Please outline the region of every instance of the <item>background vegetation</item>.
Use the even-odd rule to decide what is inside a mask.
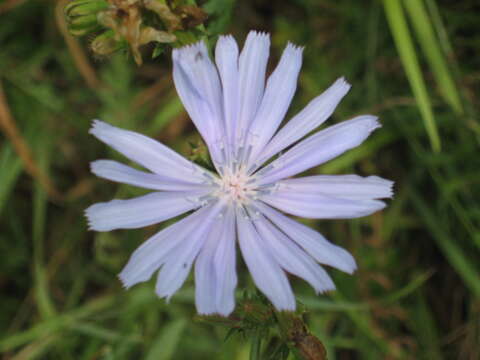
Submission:
[[[310,222],[334,242],[351,250],[360,268],[353,277],[331,270],[339,291],[319,297],[301,281],[293,280],[297,294],[308,310],[305,316],[311,331],[323,341],[331,359],[480,359],[480,186],[479,125],[480,55],[480,6],[476,0],[365,0],[297,0],[285,1],[251,0],[239,1],[209,0],[205,7],[211,15],[205,26],[213,34],[230,31],[241,43],[250,28],[272,33],[271,69],[288,40],[306,46],[303,68],[290,116],[339,77],[344,75],[354,86],[329,123],[366,113],[378,114],[384,126],[363,145],[313,172],[375,174],[395,181],[395,197],[385,211],[361,220]],[[88,50],[92,38],[74,39],[67,34],[62,10],[66,2],[30,0],[0,0],[0,351],[5,359],[248,359],[250,343],[238,333],[225,340],[228,328],[195,320],[192,278],[168,305],[155,296],[150,282],[124,292],[116,276],[134,249],[159,227],[99,234],[88,231],[82,210],[94,202],[139,194],[137,189],[97,179],[89,173],[89,162],[99,158],[121,158],[87,133],[91,119],[98,118],[154,137],[189,156],[189,142],[199,139],[174,90],[169,52],[150,60],[151,47],[145,47],[144,65],[138,67],[126,53],[100,58]],[[242,289],[249,280],[243,263],[239,268]]]

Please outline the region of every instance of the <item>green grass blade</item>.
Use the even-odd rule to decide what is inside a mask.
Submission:
[[[74,324],[80,320],[85,319],[113,306],[115,300],[114,296],[107,296],[94,299],[70,312],[55,316],[44,321],[37,323],[27,330],[17,332],[0,340],[0,352],[4,351],[8,351],[20,346],[36,340],[37,339],[54,334],[58,332],[67,330]]]
[[[11,360],[33,360],[38,358],[45,354],[59,339],[59,335],[51,335],[53,336],[48,336],[44,338],[41,338],[33,342],[26,346],[13,357],[12,356]]]
[[[20,158],[17,157],[10,145],[4,145],[0,152],[0,174],[3,174],[0,177],[0,216],[8,198],[11,193],[16,182],[23,168]]]
[[[171,323],[164,327],[163,331],[153,343],[151,348],[146,357],[146,360],[166,360],[173,359],[173,356],[186,325],[186,321],[184,319],[180,319],[171,322]]]
[[[441,144],[430,100],[423,77],[419,64],[410,33],[400,1],[396,0],[383,0],[384,7],[388,22],[390,26],[394,40],[407,76],[425,125],[431,144],[433,151],[440,152]]]
[[[430,19],[426,11],[423,0],[404,0],[404,4],[414,28],[419,42],[429,64],[440,89],[440,93],[457,114],[462,114],[463,110],[460,97],[455,83],[444,56],[441,50]]]
[[[427,10],[430,16],[437,35],[439,39],[439,44],[444,54],[453,55],[454,51],[453,47],[451,43],[449,35],[441,16],[439,8],[435,0],[425,0]],[[451,59],[450,60],[455,67],[459,66],[454,55]]]
[[[173,97],[163,106],[159,110],[155,116],[154,116],[150,126],[149,125],[148,131],[150,134],[155,133],[161,130],[171,122],[174,121],[175,117],[179,115],[184,109],[182,104],[178,97]]]
[[[33,266],[35,285],[35,295],[38,308],[42,317],[47,318],[53,316],[56,311],[50,295],[48,284],[47,273],[45,265],[45,242],[46,225],[47,199],[47,195],[41,185],[35,181],[33,199],[32,229],[33,251],[33,256],[34,262]],[[42,148],[38,151],[40,163],[41,171],[47,171],[49,160],[49,144],[45,141]]]
[[[432,312],[422,292],[419,292],[415,300],[415,306],[412,306],[411,315],[409,318],[417,338],[424,349],[427,359],[434,359],[439,360],[443,359],[442,353],[439,342],[440,336],[439,338],[438,330],[433,317],[432,316]]]
[[[437,243],[440,249],[451,265],[459,275],[475,297],[480,298],[480,274],[474,263],[471,262],[464,253],[464,252],[442,227],[437,220],[434,214],[417,192],[410,188],[410,196],[413,205],[419,215],[423,220],[431,235]]]

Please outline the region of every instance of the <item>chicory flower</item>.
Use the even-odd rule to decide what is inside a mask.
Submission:
[[[185,213],[185,217],[154,235],[136,250],[119,276],[126,288],[150,279],[157,270],[156,294],[168,299],[181,287],[194,265],[196,306],[199,313],[229,315],[235,307],[236,269],[236,243],[256,285],[278,310],[295,310],[296,303],[286,272],[304,279],[319,293],[334,289],[332,280],[320,263],[351,274],[356,268],[355,259],[345,250],[327,241],[321,234],[284,214],[316,219],[340,219],[363,217],[384,208],[386,204],[378,199],[392,197],[392,182],[375,176],[342,175],[291,177],[326,162],[359,145],[379,126],[376,116],[363,115],[326,128],[303,138],[328,119],[351,87],[343,78],[339,79],[282,127],[282,122],[295,92],[302,59],[302,48],[288,44],[275,70],[266,80],[266,70],[270,42],[267,33],[250,32],[241,53],[231,35],[220,37],[215,48],[215,64],[210,58],[205,45],[202,41],[173,51],[173,77],[177,91],[189,115],[206,143],[216,171],[210,171],[190,161],[153,139],[95,120],[90,133],[148,171],[140,171],[111,160],[99,160],[92,163],[92,172],[102,178],[153,190],[150,194],[127,200],[117,200],[95,204],[86,210],[91,230],[103,231],[141,227],[158,223]]]

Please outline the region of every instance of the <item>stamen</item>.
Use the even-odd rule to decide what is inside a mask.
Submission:
[[[236,157],[239,163],[243,163],[242,162],[244,151],[244,146],[240,146]]]
[[[260,220],[261,214],[256,208],[247,205],[246,207],[245,205],[245,209],[248,215],[248,219],[251,221],[255,221],[253,222]]]
[[[187,196],[186,201],[191,203],[197,207],[197,208],[202,206],[201,201],[200,203],[199,198],[193,197],[188,197]]]
[[[247,153],[246,153],[245,157],[242,161],[245,165],[245,167],[247,163],[248,165],[248,161],[253,149],[253,146],[252,145],[248,145]]]

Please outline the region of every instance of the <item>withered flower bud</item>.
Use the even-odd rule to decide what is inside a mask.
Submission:
[[[122,47],[121,43],[115,40],[115,35],[112,30],[108,30],[94,38],[90,46],[92,51],[96,54],[102,56],[106,56],[110,55],[118,50]]]

